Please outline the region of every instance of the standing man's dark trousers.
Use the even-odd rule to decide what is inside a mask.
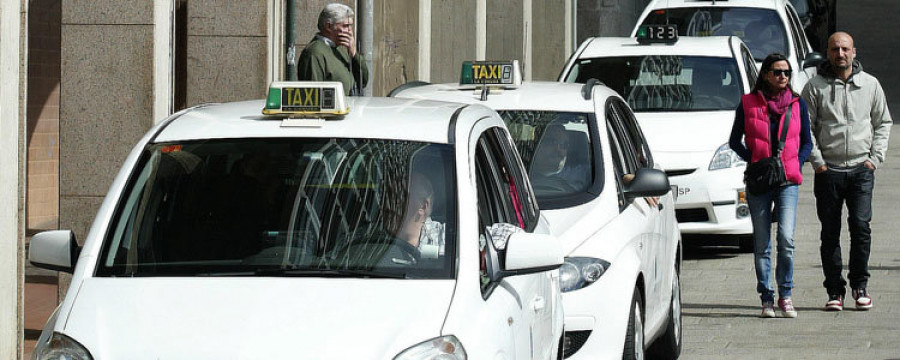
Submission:
[[[874,183],[874,170],[861,165],[851,168],[830,170],[815,175],[814,191],[818,216],[821,226],[821,243],[820,252],[825,280],[823,284],[829,294],[845,295],[847,282],[842,278],[842,263],[840,241],[842,204],[846,202],[848,210],[848,223],[850,234],[850,243],[848,280],[852,289],[865,288],[869,277],[868,260],[870,255],[871,239],[872,198]]]

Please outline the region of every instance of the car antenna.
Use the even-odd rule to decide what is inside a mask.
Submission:
[[[480,101],[487,101],[490,90],[489,89],[489,85],[488,87],[486,83],[482,88],[481,94],[480,97]]]

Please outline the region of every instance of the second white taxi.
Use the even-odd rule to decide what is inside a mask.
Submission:
[[[750,249],[752,229],[743,181],[744,161],[727,145],[740,96],[749,92],[758,77],[751,51],[736,37],[678,37],[671,25],[644,32],[642,36],[663,35],[671,29],[671,37],[657,36],[653,39],[639,38],[591,38],[585,41],[573,55],[563,71],[560,80],[566,82],[583,83],[595,77],[622,95],[635,113],[647,137],[654,156],[677,189],[676,215],[682,232],[686,234],[711,234],[734,235],[744,250]]]
[[[564,357],[574,359],[643,358],[645,349],[667,358],[677,358],[681,348],[681,312],[680,291],[681,239],[674,217],[673,197],[666,175],[654,166],[654,159],[633,114],[623,99],[610,89],[594,82],[584,85],[553,82],[522,82],[517,61],[463,63],[460,83],[427,85],[420,83],[403,85],[391,93],[397,97],[441,100],[488,106],[498,111],[506,123],[525,165],[543,215],[547,217],[552,233],[562,241],[566,258],[560,272],[565,314],[565,342]]]

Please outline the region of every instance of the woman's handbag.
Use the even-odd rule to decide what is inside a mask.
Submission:
[[[776,151],[772,151],[774,155],[749,164],[744,173],[746,187],[749,192],[754,195],[761,195],[779,187],[786,181],[785,172],[780,156],[784,146],[790,120],[791,110],[789,106],[785,113],[785,118],[781,133],[779,137]]]

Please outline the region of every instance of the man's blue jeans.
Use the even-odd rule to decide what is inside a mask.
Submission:
[[[861,165],[846,172],[830,170],[815,175],[814,192],[816,199],[817,212],[821,227],[820,237],[821,241],[820,253],[825,280],[823,284],[829,295],[845,295],[847,282],[842,278],[842,264],[840,240],[841,232],[841,216],[843,204],[846,203],[848,211],[847,221],[850,234],[849,270],[847,277],[852,289],[866,288],[869,276],[868,265],[871,243],[872,196],[874,185],[874,171]]]
[[[765,194],[755,195],[748,193],[747,197],[753,228],[755,266],[757,281],[757,290],[762,302],[774,302],[774,288],[771,282],[772,267],[771,262],[771,237],[773,202],[777,224],[776,240],[777,244],[777,254],[776,279],[780,299],[791,297],[793,285],[793,265],[794,243],[793,238],[795,226],[799,186],[791,184],[780,187]]]

